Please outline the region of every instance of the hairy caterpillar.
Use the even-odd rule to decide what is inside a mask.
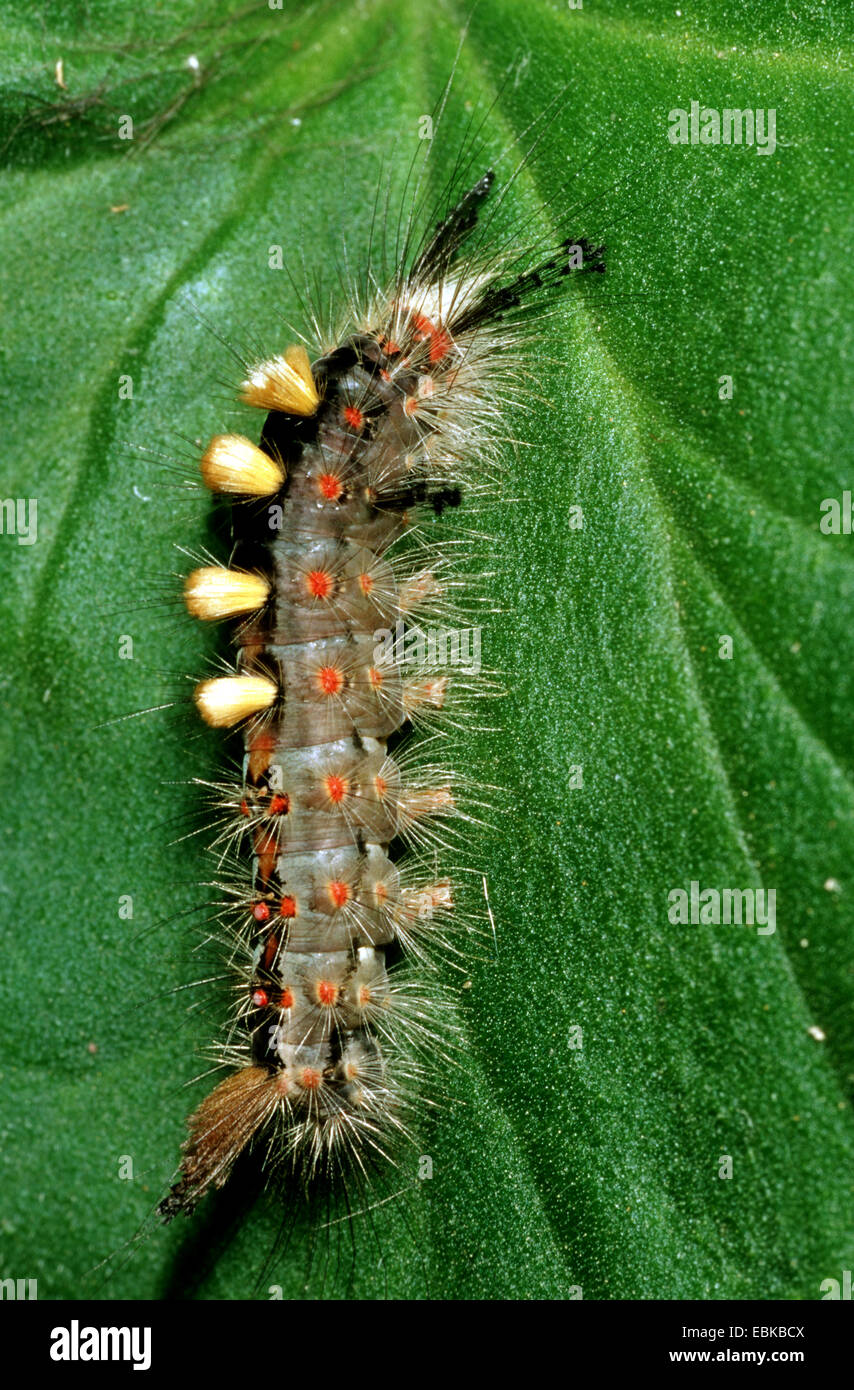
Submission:
[[[245,435],[217,435],[202,454],[201,473],[207,488],[231,505],[229,564],[203,564],[186,577],[184,596],[189,613],[205,622],[228,622],[236,656],[228,672],[199,682],[194,703],[206,724],[242,736],[242,777],[213,787],[221,817],[213,851],[238,867],[219,916],[233,999],[229,1024],[213,1057],[228,1073],[192,1113],[179,1176],[158,1209],[167,1222],[224,1184],[244,1150],[259,1149],[266,1167],[307,1184],[317,1175],[365,1178],[411,1136],[411,1113],[448,1041],[430,961],[445,944],[458,888],[451,874],[405,853],[405,846],[442,844],[438,826],[463,814],[454,769],[412,761],[400,732],[416,725],[415,749],[426,727],[448,715],[462,682],[437,665],[422,624],[443,623],[443,654],[467,635],[448,549],[431,545],[418,519],[457,509],[469,492],[485,493],[498,458],[505,412],[522,394],[518,358],[530,318],[575,276],[604,271],[603,248],[569,235],[547,249],[472,241],[495,178],[490,168],[459,196],[450,184],[444,216],[422,237],[407,223],[395,277],[351,305],[344,325],[317,343],[284,345],[272,357],[246,362],[241,399],[267,413],[257,444]]]

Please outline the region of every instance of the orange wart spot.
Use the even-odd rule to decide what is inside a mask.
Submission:
[[[435,330],[431,340],[429,356],[431,363],[436,363],[445,357],[450,351],[453,345],[452,340],[448,334],[442,330]]]
[[[294,1005],[294,996],[291,988],[285,987],[282,991],[280,996],[279,1005],[280,1009],[288,1010],[292,1009]]]
[[[409,395],[405,398],[404,407],[404,412],[407,416],[411,416],[417,413],[419,406],[418,397]]]
[[[374,894],[378,900],[385,901],[388,896],[388,887],[386,883],[378,880],[374,886]]]
[[[367,595],[371,593],[375,583],[373,576],[367,572],[362,572],[359,576],[359,585],[363,593]]]
[[[446,331],[436,327],[425,315],[415,314],[413,320],[415,327],[415,337],[420,340],[430,340],[429,357],[431,363],[438,362],[447,355],[453,345],[452,340]]]
[[[259,922],[264,922],[268,920],[271,914],[269,905],[264,902],[258,902],[253,905],[251,911],[255,920]]]
[[[329,895],[335,907],[340,908],[344,906],[348,901],[350,897],[350,889],[348,884],[342,881],[331,881],[328,886]]]
[[[306,580],[308,590],[312,597],[324,600],[329,598],[333,589],[333,580],[331,575],[328,571],[316,570],[308,573]]]
[[[332,666],[325,666],[318,669],[317,679],[321,692],[328,696],[338,695],[344,686],[344,677],[340,670]]]
[[[282,897],[280,905],[280,915],[284,918],[294,918],[297,914],[297,906],[296,901],[290,894]]]
[[[365,1007],[371,1002],[372,994],[370,987],[366,985],[359,986],[358,999],[360,1006]]]
[[[345,407],[343,413],[346,422],[355,430],[362,430],[364,423],[364,416],[362,412],[358,407],[350,405]]]
[[[269,805],[269,813],[272,815],[277,815],[288,814],[290,807],[289,797],[285,794],[278,793],[272,796]]]
[[[325,785],[326,791],[330,799],[334,803],[340,803],[344,798],[348,789],[348,783],[346,779],[338,775],[331,774],[325,778]]]
[[[374,667],[368,669],[368,677],[370,685],[374,688],[377,689],[381,687],[383,683],[383,677],[381,672]]]
[[[317,999],[320,1004],[326,1006],[333,1006],[337,1003],[339,995],[339,988],[333,981],[322,980],[317,983],[316,990]]]
[[[378,798],[382,799],[386,796],[388,788],[387,780],[379,774],[374,779],[374,785]]]
[[[322,1080],[322,1072],[317,1069],[306,1067],[300,1071],[300,1083],[304,1090],[316,1090],[320,1087]]]
[[[321,475],[318,479],[318,487],[323,496],[328,500],[334,501],[339,499],[343,492],[343,486],[339,479],[333,474],[327,473]]]
[[[268,1003],[268,996],[266,991],[262,989],[257,989],[252,992],[251,998],[254,1005],[259,1008],[266,1007]]]
[[[248,818],[251,814],[249,806],[246,799],[242,799],[240,805],[240,811],[243,816]]]

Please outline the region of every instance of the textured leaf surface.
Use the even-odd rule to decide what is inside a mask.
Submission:
[[[850,334],[850,67],[842,6],[698,3],[679,11],[634,0],[585,6],[494,0],[476,10],[440,136],[449,158],[488,108],[482,143],[503,179],[545,129],[500,212],[505,224],[607,240],[610,275],[564,302],[537,342],[533,408],[507,424],[529,447],[508,451],[508,499],[483,518],[499,613],[484,626],[484,661],[506,674],[505,732],[466,738],[471,771],[510,790],[495,837],[473,832],[469,856],[486,873],[497,926],[498,959],[474,959],[461,1009],[468,1043],[447,1104],[424,1127],[434,1176],[355,1223],[355,1273],[341,1226],[308,1274],[303,1221],[262,1277],[289,1296],[559,1298],[818,1297],[820,1281],[852,1266],[851,981],[854,839],[852,539],[819,532],[820,503],[850,487],[852,422],[841,380]],[[233,342],[279,347],[299,309],[295,287],[266,264],[272,243],[334,287],[336,266],[364,264],[378,181],[405,170],[452,65],[465,10],[387,2],[286,7],[165,0],[152,9],[105,0],[35,9],[21,0],[4,8],[0,146],[8,164],[1,199],[3,497],[38,498],[38,543],[1,536],[4,968],[1,987],[2,1277],[38,1277],[40,1297],[250,1297],[282,1216],[267,1202],[242,1215],[228,1204],[152,1235],[102,1283],[85,1272],[131,1239],[172,1173],[208,1021],[175,987],[199,977],[182,915],[199,900],[200,847],[193,839],[171,846],[194,799],[183,782],[216,771],[220,744],[169,713],[93,728],[156,701],[161,673],[203,670],[203,637],[150,602],[149,578],[182,568],[171,543],[205,540],[199,510],[175,502],[151,456],[192,458],[194,441],[254,422],[233,403],[234,362],[190,306]],[[691,104],[776,110],[778,150],[670,145],[668,112]],[[705,887],[777,890],[777,931],[670,923],[667,894],[694,881]],[[121,116],[133,116],[135,140],[117,139]],[[134,920],[119,920],[119,897],[131,894]],[[119,376],[133,377],[133,400],[119,400]],[[120,637],[133,636],[134,660],[119,660]],[[133,1158],[134,1181],[119,1180],[122,1155]],[[735,381],[731,402],[717,395],[723,374]]]

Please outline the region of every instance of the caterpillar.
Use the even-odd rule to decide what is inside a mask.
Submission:
[[[531,247],[473,240],[496,176],[487,168],[421,237],[407,224],[397,274],[353,304],[326,342],[283,344],[270,356],[243,360],[242,401],[265,415],[257,440],[231,433],[213,437],[199,460],[203,482],[230,510],[228,563],[201,564],[185,578],[184,598],[189,614],[205,623],[227,623],[234,654],[228,670],[198,682],[193,697],[203,722],[241,740],[241,774],[214,787],[221,815],[213,852],[238,870],[226,885],[220,919],[232,1000],[226,1031],[212,1055],[226,1074],[191,1114],[179,1173],[157,1211],[167,1223],[226,1182],[242,1153],[260,1150],[264,1168],[302,1184],[394,1163],[397,1147],[412,1137],[411,1112],[447,1044],[430,961],[446,945],[458,888],[451,874],[406,858],[405,846],[441,844],[440,826],[466,813],[457,794],[458,773],[440,765],[412,766],[403,733],[419,738],[450,711],[456,693],[453,669],[437,669],[421,625],[461,618],[453,562],[426,537],[423,518],[455,511],[470,493],[484,493],[500,457],[505,411],[524,394],[518,360],[531,322],[574,277],[603,273],[605,248],[571,235],[531,256]]]

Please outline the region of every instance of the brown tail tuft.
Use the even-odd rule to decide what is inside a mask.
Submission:
[[[157,1208],[166,1223],[180,1212],[189,1215],[209,1189],[223,1186],[238,1157],[275,1111],[276,1093],[273,1074],[264,1067],[247,1066],[225,1079],[202,1102],[189,1119],[189,1137],[185,1144],[180,1178]]]

